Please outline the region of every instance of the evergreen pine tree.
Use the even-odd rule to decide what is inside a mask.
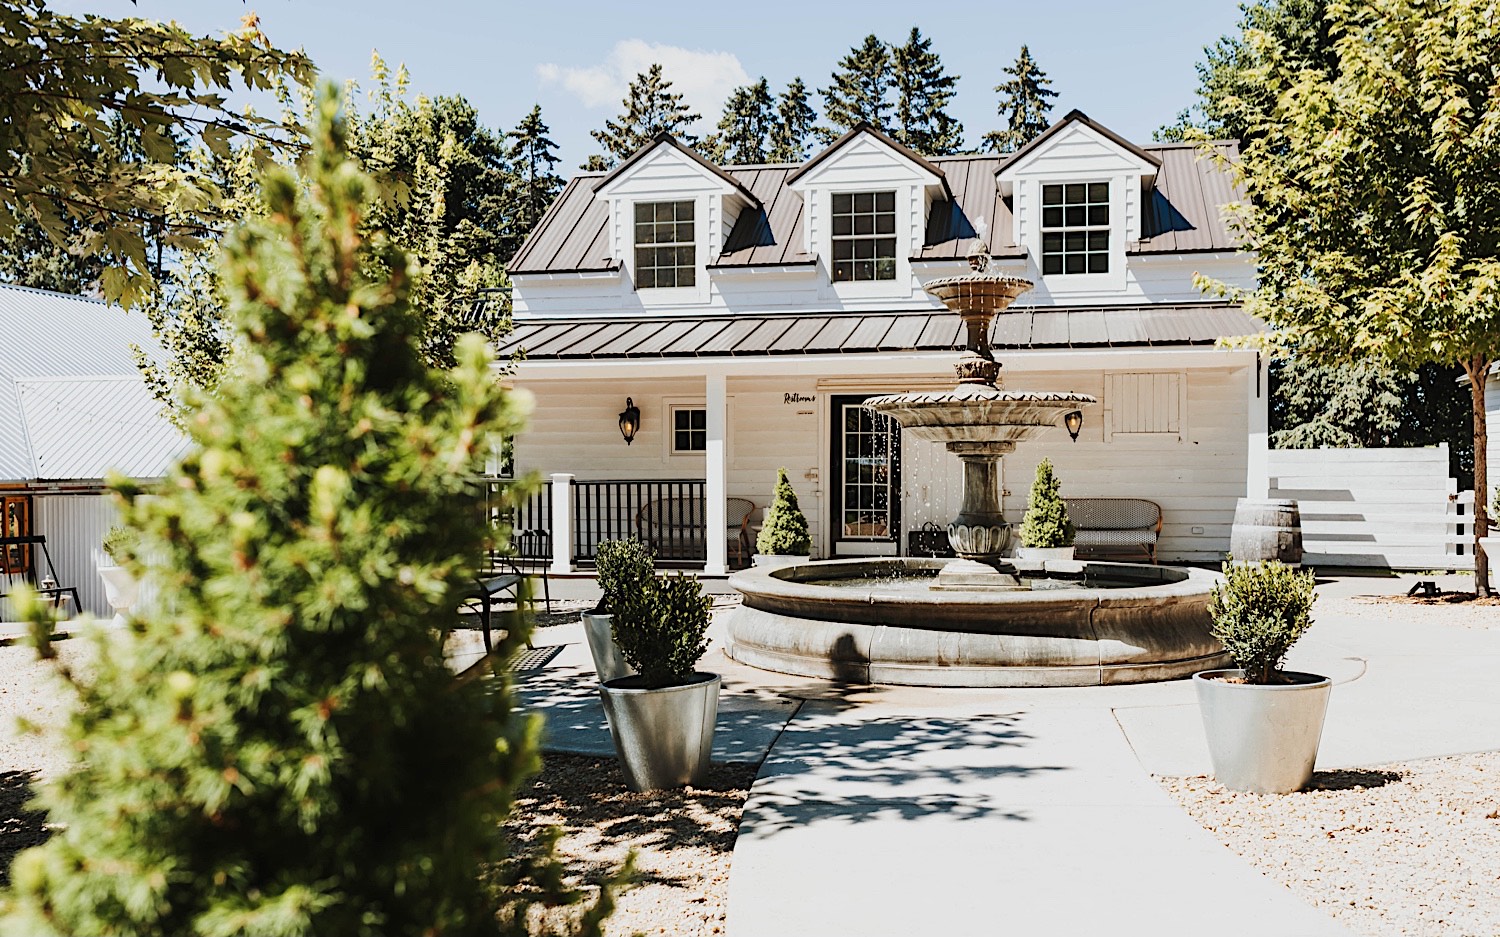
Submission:
[[[866,37],[861,46],[854,48],[840,61],[831,86],[820,91],[824,101],[824,116],[831,126],[817,132],[830,141],[863,121],[882,131],[887,131],[890,107],[887,97],[891,82],[891,59],[886,44],[872,34]]]
[[[816,114],[808,102],[809,98],[806,86],[800,77],[795,77],[778,99],[776,123],[772,129],[770,150],[767,159],[776,162],[801,162],[806,159],[808,138],[813,134]]]
[[[230,314],[245,349],[242,375],[201,400],[187,428],[196,446],[155,493],[126,509],[144,539],[132,566],[160,589],[157,608],[140,610],[128,629],[98,633],[98,661],[91,674],[67,673],[80,704],[58,742],[82,760],[40,794],[57,831],[49,842],[18,857],[4,902],[8,932],[32,934],[452,934],[496,931],[496,895],[480,874],[505,851],[500,828],[518,784],[536,764],[535,727],[513,715],[506,679],[459,679],[444,665],[441,644],[486,538],[481,495],[474,485],[493,437],[517,430],[522,406],[495,382],[483,339],[470,335],[458,344],[459,368],[446,373],[427,368],[415,342],[423,324],[409,303],[409,271],[403,252],[360,235],[375,188],[349,157],[337,93],[327,90],[317,101],[303,180],[276,166],[265,177],[266,214],[229,237],[223,276]],[[520,648],[524,629],[517,628],[498,653]]]
[[[1050,459],[1044,458],[1037,466],[1028,506],[1019,531],[1022,543],[1029,548],[1058,548],[1070,546],[1074,543],[1076,533],[1066,511],[1066,503],[1060,496],[1060,483],[1056,477]]]
[[[1016,63],[1003,71],[1012,78],[997,85],[994,90],[1000,97],[997,107],[997,114],[1006,120],[1006,129],[987,133],[984,137],[984,146],[1003,153],[1018,150],[1047,129],[1049,121],[1047,116],[1052,107],[1051,99],[1059,95],[1050,89],[1051,81],[1031,57],[1027,46],[1023,45]]]
[[[777,114],[775,101],[770,92],[767,80],[763,77],[754,84],[735,88],[728,99],[716,133],[708,140],[708,157],[716,162],[745,164],[766,162]]]
[[[542,117],[538,103],[506,137],[510,144],[507,153],[514,179],[511,187],[510,204],[507,222],[510,228],[510,240],[519,245],[540,219],[564,184],[564,180],[552,170],[561,160],[555,155],[557,144],[548,137],[549,129]]]
[[[891,82],[896,94],[892,134],[898,140],[919,153],[926,155],[948,155],[961,151],[963,127],[946,110],[954,95],[958,76],[945,74],[940,58],[932,49],[931,39],[922,37],[918,28],[913,27],[905,44],[891,49]]]
[[[778,476],[772,502],[765,514],[763,527],[757,536],[756,545],[757,552],[766,555],[807,555],[811,549],[810,529],[805,515],[801,512],[796,494],[788,479],[785,467],[778,470]]]
[[[662,132],[669,132],[686,145],[694,145],[699,141],[686,129],[700,119],[683,101],[683,94],[671,92],[672,82],[665,78],[661,64],[652,64],[647,72],[636,75],[622,103],[624,109],[618,119],[606,121],[604,129],[591,131],[591,135],[606,150],[598,162],[591,157],[585,168],[591,168],[597,165],[607,168],[630,155]]]

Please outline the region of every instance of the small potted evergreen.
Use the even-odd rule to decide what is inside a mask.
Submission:
[[[1075,529],[1068,516],[1066,503],[1059,495],[1060,484],[1049,459],[1044,458],[1037,466],[1030,494],[1030,501],[1019,530],[1021,545],[1017,551],[1017,559],[1034,561],[1071,560],[1074,553]]]
[[[1193,676],[1216,779],[1228,789],[1258,793],[1288,793],[1305,787],[1313,772],[1332,683],[1327,677],[1281,669],[1286,653],[1311,625],[1311,609],[1315,598],[1313,573],[1299,571],[1276,560],[1252,564],[1224,563],[1224,582],[1215,588],[1209,610],[1212,620],[1211,633],[1220,641],[1238,668],[1202,672]]]
[[[800,509],[796,494],[787,477],[785,467],[779,470],[773,501],[766,512],[763,526],[756,538],[756,552],[753,556],[754,566],[773,568],[810,561],[811,543],[808,521]]]
[[[625,661],[613,635],[613,617],[615,610],[621,606],[624,596],[640,592],[654,575],[653,557],[648,547],[638,539],[604,540],[596,549],[597,578],[603,593],[599,603],[592,609],[582,614],[582,620],[599,681],[603,682],[635,673]]]
[[[109,529],[101,545],[102,554],[96,554],[96,567],[105,587],[106,601],[115,612],[112,624],[124,624],[131,609],[139,599],[139,584],[135,575],[126,565],[132,558],[139,539],[139,533],[132,528],[117,525]]]
[[[620,595],[613,611],[614,634],[624,659],[638,673],[601,682],[600,693],[621,767],[632,790],[646,791],[699,782],[706,776],[710,762],[721,681],[720,675],[696,671],[697,664],[707,649],[710,602],[697,580],[679,573],[670,577],[649,576],[640,589]]]

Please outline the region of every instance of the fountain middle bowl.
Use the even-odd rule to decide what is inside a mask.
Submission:
[[[1228,657],[1209,631],[1208,601],[1219,574],[1197,569],[1122,563],[1062,561],[1019,567],[1020,576],[1030,589],[1012,592],[929,591],[921,586],[949,561],[940,559],[886,558],[827,561],[736,572],[728,582],[743,595],[743,604],[728,615],[730,657],[760,669],[853,683],[987,687],[1074,686],[1144,682],[1186,677],[1197,671],[1227,666]]]

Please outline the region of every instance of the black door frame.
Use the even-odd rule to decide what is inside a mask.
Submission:
[[[891,434],[892,446],[891,452],[889,490],[891,499],[889,512],[890,526],[887,538],[850,538],[843,536],[843,468],[844,456],[843,445],[844,407],[858,404],[878,394],[840,394],[829,397],[830,428],[829,447],[831,484],[828,539],[831,556],[899,555],[901,551],[902,521],[901,450],[901,433],[899,427]],[[860,543],[889,544],[894,548],[889,552],[869,553],[841,552],[841,546]]]

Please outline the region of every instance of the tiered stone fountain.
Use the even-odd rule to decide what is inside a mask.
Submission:
[[[989,273],[988,248],[980,242],[970,254],[971,274],[934,280],[926,289],[963,318],[967,345],[956,366],[959,382],[953,392],[886,395],[865,402],[918,437],[941,442],[963,462],[964,493],[961,511],[946,528],[957,560],[863,559],[812,563],[736,573],[729,581],[745,598],[729,617],[730,655],[741,662],[769,670],[862,683],[968,686],[1067,686],[1169,679],[1228,664],[1221,647],[1208,633],[1207,602],[1217,575],[1200,570],[1118,563],[1055,562],[1019,569],[1005,558],[1013,536],[999,501],[999,461],[1019,444],[1056,425],[1065,413],[1097,402],[1085,394],[1004,391],[988,337],[992,321],[1033,285],[1026,280]]]

